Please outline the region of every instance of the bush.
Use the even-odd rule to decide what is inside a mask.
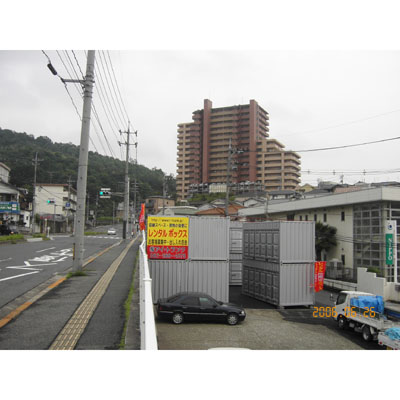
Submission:
[[[15,235],[0,236],[0,242],[12,241],[10,242],[15,243],[16,243],[17,240],[24,240],[24,235],[20,234],[13,234]]]

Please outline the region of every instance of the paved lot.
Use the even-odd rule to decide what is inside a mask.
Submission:
[[[235,326],[229,326],[225,324],[209,323],[185,323],[181,325],[174,325],[169,322],[157,320],[157,331],[159,350],[204,350],[216,347],[242,347],[254,350],[309,350],[313,349],[322,350],[359,350],[363,348],[352,341],[344,337],[337,331],[326,325],[326,321],[317,318],[309,323],[303,323],[304,320],[309,320],[309,315],[300,316],[293,311],[286,311],[286,315],[290,313],[293,317],[287,317],[277,310],[267,309],[247,309],[246,321]],[[299,311],[309,314],[310,310]]]
[[[337,328],[336,323],[332,318],[313,318],[313,308],[301,307],[291,307],[281,310],[272,305],[241,294],[241,287],[230,287],[230,301],[243,306],[246,310],[247,315],[245,321],[235,326],[230,326],[223,323],[206,323],[186,322],[181,325],[176,325],[164,320],[156,320],[158,343],[160,350],[203,350],[216,347],[240,347],[255,350],[360,350],[366,349],[375,350],[383,349],[375,342],[366,343],[359,334],[352,331],[342,331]],[[328,291],[319,292],[316,301],[316,306],[331,305]]]

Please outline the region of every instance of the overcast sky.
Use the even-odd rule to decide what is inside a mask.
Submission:
[[[177,123],[192,121],[192,111],[203,108],[204,98],[212,100],[214,108],[246,103],[253,98],[270,114],[270,137],[278,139],[290,150],[304,150],[369,142],[400,136],[400,51],[311,51],[307,50],[287,51],[225,51],[111,50],[110,54],[118,86],[115,93],[112,85],[108,91],[104,70],[109,55],[104,51],[97,52],[97,74],[97,83],[103,86],[103,94],[95,85],[94,102],[102,127],[115,155],[120,158],[125,154],[117,142],[120,138],[111,112],[106,116],[103,112],[107,89],[110,106],[118,96],[118,87],[133,129],[138,131],[138,162],[150,168],[157,167],[168,173],[176,174],[177,141]],[[15,131],[47,136],[54,141],[80,143],[80,121],[73,104],[61,81],[47,70],[47,58],[40,50],[22,51],[0,51],[0,126]],[[302,171],[302,183],[316,183],[318,179],[339,181],[342,173],[345,184],[360,181],[400,180],[400,172],[389,174],[383,171],[399,168],[398,161],[399,140],[336,150],[301,153]],[[44,50],[61,77],[70,78],[61,60],[73,71],[66,54],[61,48],[58,53],[53,50]],[[95,119],[96,131],[91,127],[91,138],[99,153],[111,155],[101,129]],[[68,89],[81,115],[82,103],[77,88],[68,83]],[[124,114],[118,119],[119,103],[113,112],[119,128],[126,131],[127,125],[123,126]],[[83,50],[73,52],[85,72],[85,55]],[[68,54],[77,72],[80,72],[73,54],[70,50]],[[383,172],[372,175],[371,170]]]

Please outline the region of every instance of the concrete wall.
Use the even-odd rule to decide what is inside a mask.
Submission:
[[[357,284],[351,282],[341,281],[329,279],[324,279],[324,288],[331,288],[339,290],[344,290],[357,291]]]
[[[400,291],[396,291],[396,284],[393,282],[387,282],[385,278],[376,277],[376,273],[368,272],[366,268],[358,268],[357,273],[358,291],[362,291],[371,293],[382,296],[385,301],[400,301]],[[397,284],[398,288],[400,285]]]

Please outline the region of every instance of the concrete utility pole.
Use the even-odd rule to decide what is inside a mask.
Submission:
[[[44,161],[38,159],[38,154],[36,151],[35,155],[35,159],[33,160],[32,160],[34,164],[34,184],[33,191],[32,210],[31,229],[32,234],[36,233],[35,232],[35,221],[36,201],[36,188],[37,170],[37,166],[39,162]]]
[[[66,215],[67,213],[67,234],[69,230],[69,218],[71,211],[71,201],[70,203],[71,195],[71,186],[72,180],[71,182],[71,178],[69,175],[68,180],[68,201],[67,201],[70,205],[70,206],[67,210]]]
[[[226,190],[225,209],[225,216],[228,217],[229,215],[229,209],[228,211],[229,203],[229,189],[230,181],[231,167],[232,147],[231,142],[231,138],[230,136],[229,141],[228,157],[227,172],[227,177]]]
[[[164,176],[163,179],[163,190],[162,207],[162,215],[165,215],[165,205],[166,189],[166,176]]]
[[[130,132],[130,123],[128,120],[128,130],[125,132],[120,132],[120,134],[127,133],[127,141],[124,143],[119,142],[120,145],[125,144],[126,146],[126,154],[125,175],[125,179],[124,202],[124,206],[123,229],[123,240],[131,235],[127,235],[127,231],[129,215],[129,190],[130,186],[129,179],[129,146],[134,144],[130,144],[130,134],[136,134],[137,136],[137,131],[133,132]]]
[[[95,51],[89,49],[87,59],[86,75],[84,81],[77,81],[84,84],[84,97],[82,121],[80,149],[77,185],[77,201],[76,220],[74,246],[74,251],[73,270],[77,271],[82,269],[84,252],[84,239],[85,217],[85,205],[87,185],[88,150],[89,146],[90,122],[93,89],[94,83],[94,73]]]

